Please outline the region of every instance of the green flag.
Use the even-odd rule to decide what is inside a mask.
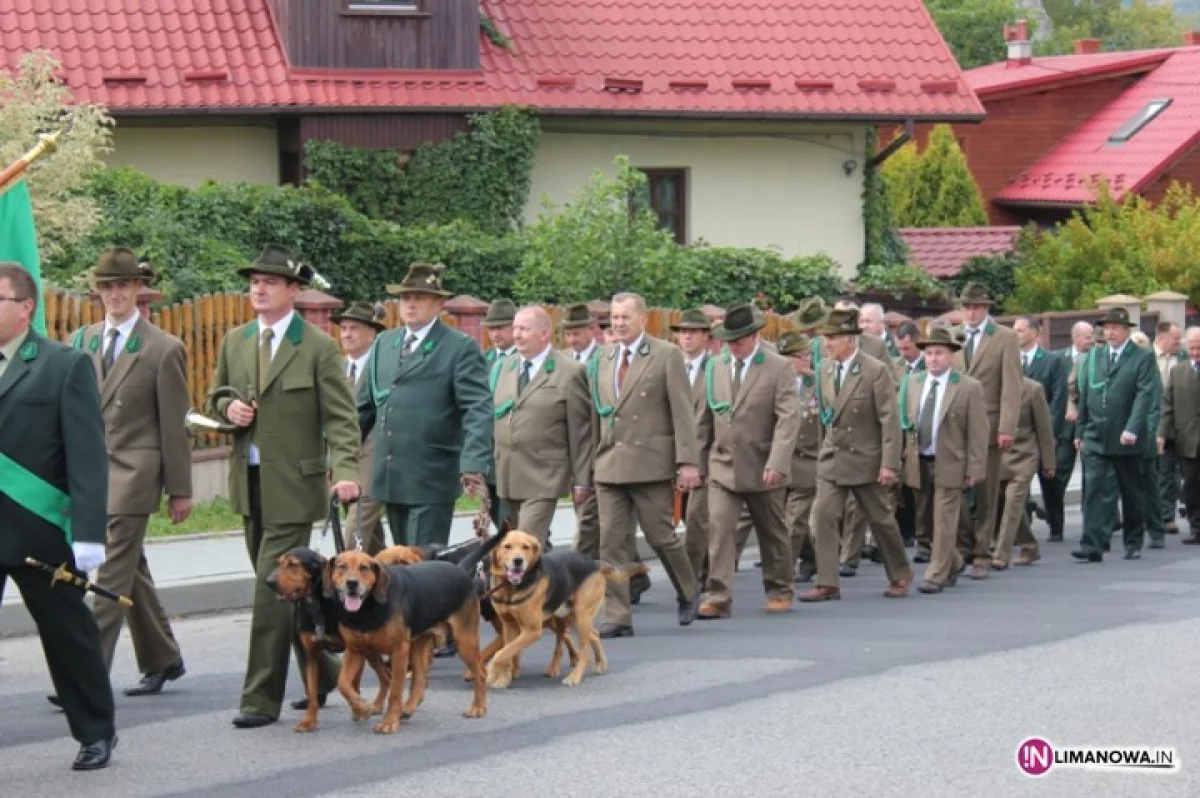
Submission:
[[[0,262],[14,262],[23,266],[32,274],[38,291],[37,306],[32,325],[35,332],[42,336],[46,335],[43,295],[43,286],[40,269],[40,260],[34,219],[29,191],[25,180],[21,179],[8,190],[0,195]]]

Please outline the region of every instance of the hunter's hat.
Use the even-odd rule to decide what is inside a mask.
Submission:
[[[989,295],[986,287],[977,283],[969,283],[963,287],[959,300],[960,305],[990,305],[994,302]]]
[[[1108,324],[1117,324],[1132,328],[1138,326],[1131,318],[1127,309],[1123,307],[1111,307],[1100,321],[1101,326]]]
[[[274,244],[267,244],[254,262],[237,270],[238,275],[249,277],[255,274],[261,274],[279,276],[306,286],[313,281],[315,271],[311,266],[300,261],[289,248]]]
[[[834,310],[829,313],[825,321],[818,329],[818,334],[825,336],[852,335],[859,335],[862,331],[859,325],[859,312],[856,308],[846,310]]]
[[[385,330],[386,326],[383,320],[386,318],[386,310],[382,304],[374,304],[363,301],[353,302],[346,311],[331,313],[331,319],[335,324],[339,324],[343,321],[354,321],[371,327],[380,332]]]
[[[765,325],[765,319],[760,311],[755,314],[755,306],[750,303],[741,303],[729,306],[726,311],[722,325],[717,329],[713,331],[714,336],[723,341],[735,341],[757,332]]]
[[[801,302],[790,318],[791,323],[801,332],[810,332],[820,326],[827,318],[829,311],[823,299],[819,296],[810,298]]]
[[[929,346],[944,346],[949,348],[954,351],[959,351],[962,347],[961,337],[947,327],[937,326],[930,329],[927,333],[916,345],[922,350]]]
[[[102,252],[93,271],[93,280],[96,284],[121,280],[138,280],[148,285],[152,284],[157,277],[148,262],[139,259],[130,249],[123,247],[109,247]]]
[[[592,316],[587,303],[573,303],[565,308],[561,324],[564,329],[578,329],[587,328],[591,326],[593,322]]]
[[[517,306],[511,299],[501,298],[492,302],[485,317],[482,322],[483,327],[488,328],[512,326],[517,310]]]
[[[444,264],[436,263],[414,262],[409,267],[407,274],[400,284],[388,285],[386,291],[391,295],[422,294],[444,297],[452,296],[451,292],[444,290],[442,278],[445,268]]]
[[[712,323],[701,309],[696,308],[683,311],[679,320],[671,325],[672,331],[689,330],[699,330],[710,332],[712,328]]]
[[[812,339],[806,333],[793,330],[786,332],[780,336],[777,342],[777,349],[779,354],[787,356],[806,354],[811,354],[812,350]]]

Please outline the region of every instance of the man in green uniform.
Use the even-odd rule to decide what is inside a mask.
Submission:
[[[351,386],[344,375],[342,355],[335,340],[294,312],[295,297],[315,272],[285,247],[270,244],[251,265],[237,270],[250,281],[250,300],[257,319],[227,332],[222,341],[206,412],[238,426],[229,460],[229,491],[233,510],[243,516],[247,549],[256,575],[248,661],[239,713],[232,725],[242,729],[263,727],[278,720],[286,686],[289,647],[293,648],[303,673],[304,656],[296,635],[293,604],[279,601],[265,581],[282,554],[295,547],[310,545],[313,523],[328,516],[330,491],[346,504],[358,498],[357,465],[361,440],[355,417]],[[322,659],[320,693],[326,695],[336,685],[338,662],[326,654]],[[240,398],[221,395],[220,386],[234,387]],[[327,487],[327,469],[332,472],[333,487]]]
[[[1081,452],[1087,490],[1084,499],[1084,530],[1080,548],[1071,554],[1082,563],[1102,563],[1104,548],[1111,536],[1119,491],[1124,517],[1125,559],[1139,559],[1145,531],[1146,508],[1141,481],[1145,478],[1142,460],[1155,444],[1161,401],[1161,386],[1153,355],[1130,341],[1130,331],[1135,326],[1125,308],[1113,308],[1108,311],[1101,322],[1107,344],[1096,347],[1081,361],[1077,378],[1079,401],[1076,429],[1076,446]]]
[[[0,598],[9,577],[17,584],[25,605],[37,626],[50,674],[73,737],[82,745],[72,768],[87,771],[107,766],[116,742],[113,699],[96,623],[77,587],[54,584],[44,574],[24,565],[27,556],[55,566],[65,563],[84,573],[104,564],[108,468],[98,384],[87,354],[44,339],[29,329],[39,298],[32,276],[19,264],[0,264]]]
[[[387,512],[394,543],[406,545],[447,544],[455,503],[463,488],[484,491],[493,456],[493,404],[484,357],[473,338],[440,322],[441,309],[449,292],[442,287],[442,264],[413,263],[401,284],[388,286],[388,293],[400,296],[400,315],[404,326],[383,333],[376,339],[368,366],[368,376],[358,395],[359,421],[365,435],[376,429],[372,496],[388,505]]]
[[[485,352],[485,358],[489,371],[489,389],[494,390],[499,378],[501,364],[516,354],[513,325],[518,306],[511,299],[501,298],[493,301],[482,323],[492,347]],[[485,474],[490,504],[490,517],[498,529],[508,514],[508,508],[497,492],[495,469],[494,463]],[[547,548],[551,547],[547,538]]]

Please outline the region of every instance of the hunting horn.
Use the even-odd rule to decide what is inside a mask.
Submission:
[[[185,416],[184,422],[186,427],[193,431],[201,432],[232,433],[240,429],[236,424],[215,420],[202,414],[194,408],[189,408]],[[222,386],[213,390],[210,397],[214,401],[225,396],[238,400],[246,401],[237,389],[229,386]]]
[[[40,135],[38,144],[0,172],[0,193],[2,193],[15,183],[18,179],[34,161],[46,154],[54,152],[57,148],[59,139],[63,134],[63,129],[50,133]]]

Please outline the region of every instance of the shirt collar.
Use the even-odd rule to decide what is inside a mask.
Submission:
[[[701,353],[694,357],[686,360],[686,365],[689,370],[696,366],[699,366],[703,361],[706,353],[702,351]]]
[[[273,342],[279,341],[286,333],[295,315],[295,311],[291,310],[282,318],[273,325],[266,325],[261,318],[258,319],[259,329],[259,336],[261,341],[262,332],[269,327],[273,332]]]
[[[31,331],[26,331],[26,333],[16,337],[0,348],[0,352],[4,355],[4,362],[10,362],[16,357],[19,350],[29,336]]]
[[[106,339],[112,329],[117,329],[119,334],[119,338],[126,341],[130,336],[135,325],[140,317],[140,313],[135,311],[129,318],[115,327],[111,323],[107,318],[105,320],[104,333]]]
[[[984,318],[978,325],[973,327],[970,324],[964,325],[967,332],[969,333],[982,332],[991,321],[990,315]]]
[[[850,357],[844,361],[835,361],[835,370],[838,363],[839,363],[845,368],[851,367],[859,356],[860,351],[857,347]]]
[[[418,330],[414,330],[406,327],[407,331],[406,335],[416,335],[418,343],[419,342],[423,341],[437,321],[436,317]]]
[[[590,358],[596,347],[596,343],[593,339],[589,343],[586,349],[581,352],[577,351],[573,352],[573,356],[582,362],[586,362]]]
[[[625,344],[621,344],[621,350],[620,355],[625,356],[625,351],[630,350],[636,353],[641,347],[645,337],[644,331],[633,343],[627,346]]]
[[[1123,343],[1118,347],[1114,348],[1110,346],[1110,355],[1115,354],[1119,358],[1123,351],[1126,346],[1130,343],[1132,339],[1130,338]]]
[[[1031,349],[1022,351],[1022,355],[1029,359],[1031,359],[1035,357],[1039,350],[1040,346],[1036,343]]]
[[[543,351],[529,359],[529,362],[532,363],[532,373],[536,373],[540,369],[547,358],[548,357],[552,347],[548,345]],[[521,367],[524,368],[524,362],[522,362]]]
[[[369,347],[366,352],[361,356],[357,358],[347,356],[346,361],[347,365],[353,362],[356,366],[356,371],[361,373],[366,364],[366,363],[370,356],[371,350]]]

